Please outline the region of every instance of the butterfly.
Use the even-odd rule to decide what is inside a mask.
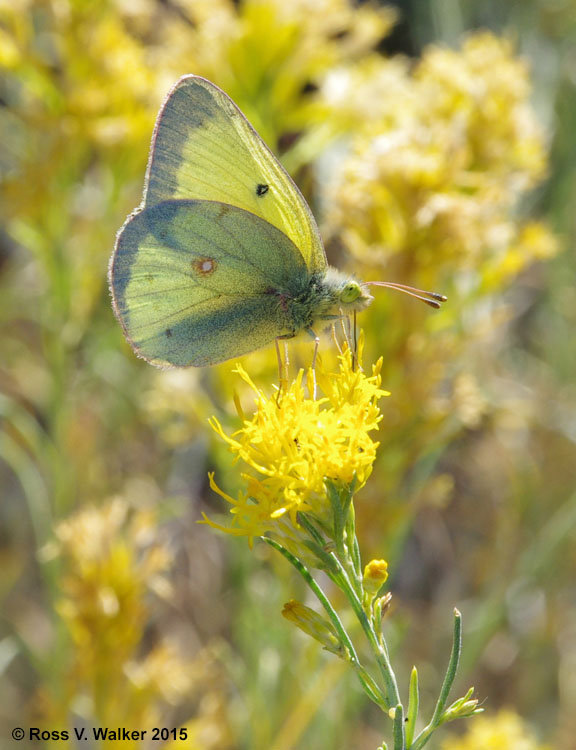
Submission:
[[[220,363],[306,331],[317,339],[314,328],[367,307],[372,300],[369,285],[388,286],[415,296],[437,308],[446,297],[390,282],[359,282],[352,276],[329,266],[316,222],[297,186],[233,101],[218,87],[200,76],[185,75],[173,86],[160,110],[153,133],[142,203],[127,219],[118,234],[109,267],[109,281],[114,311],[135,354],[160,367],[206,366]]]

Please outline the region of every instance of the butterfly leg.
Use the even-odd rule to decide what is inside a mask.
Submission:
[[[357,369],[358,365],[358,351],[357,328],[357,322],[356,309],[353,312],[353,347],[351,351],[352,357],[352,368],[354,372]]]
[[[352,358],[352,368],[354,372],[358,366],[357,347],[358,349],[357,332],[357,321],[356,312],[354,309],[353,314],[352,324],[349,316],[346,316],[342,313],[340,320],[341,322],[343,334]]]
[[[331,334],[333,342],[340,355],[342,355],[342,349],[338,339],[337,336],[335,323],[332,323],[331,328]]]
[[[281,337],[277,337],[275,340],[276,353],[277,355],[278,369],[279,387],[276,402],[278,407],[280,404],[281,396],[284,389],[287,389],[288,385],[288,351],[286,342],[284,342],[284,349],[285,357],[283,362],[280,348],[279,341]]]
[[[350,351],[352,350],[351,338],[350,325],[350,320],[348,316],[342,314],[341,319],[341,323],[344,339]]]
[[[314,350],[311,367],[312,375],[312,399],[316,400],[317,389],[316,376],[316,369],[315,371],[319,347],[319,338],[315,332],[311,328],[307,328],[307,332],[314,340]]]
[[[288,381],[289,365],[289,351],[288,346],[287,339],[284,339],[284,350],[285,372],[285,376],[286,382]]]

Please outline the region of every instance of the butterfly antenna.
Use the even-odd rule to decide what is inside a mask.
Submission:
[[[438,309],[441,307],[441,303],[446,301],[447,297],[439,293],[426,291],[402,284],[391,282],[372,281],[370,282],[365,282],[365,286],[379,286],[393,289],[400,291],[420,300],[431,307]]]

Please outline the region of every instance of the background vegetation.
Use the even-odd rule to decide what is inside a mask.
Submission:
[[[357,505],[358,526],[366,557],[387,557],[395,601],[386,625],[400,679],[417,662],[423,686],[437,686],[449,647],[452,606],[462,609],[465,625],[462,685],[475,684],[487,718],[470,720],[466,736],[433,741],[446,749],[576,747],[575,449],[576,391],[574,218],[576,4],[571,0],[510,3],[436,0],[388,5],[354,4],[345,0],[165,0],[161,1],[5,0],[0,3],[0,215],[0,488],[0,597],[1,743],[15,725],[60,730],[76,726],[189,727],[187,748],[273,750],[374,749],[382,737],[381,717],[366,701],[342,664],[306,642],[279,614],[298,585],[282,560],[196,524],[203,510],[216,519],[224,505],[206,486],[210,469],[232,493],[238,479],[206,421],[212,413],[229,429],[237,425],[233,394],[251,403],[230,363],[206,370],[159,372],[133,357],[110,310],[105,270],[117,229],[140,200],[149,141],[157,109],[170,85],[185,72],[204,75],[229,93],[296,178],[321,223],[331,262],[368,278],[393,280],[445,292],[450,301],[438,314],[384,290],[360,321],[366,332],[365,365],[384,354],[383,383],[393,394],[385,401],[378,464]],[[270,390],[277,377],[274,353],[266,350],[242,359],[253,380]],[[307,343],[293,349],[296,363],[310,361]],[[333,356],[326,336],[321,356]]]

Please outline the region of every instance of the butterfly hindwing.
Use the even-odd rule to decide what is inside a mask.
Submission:
[[[310,272],[324,270],[327,264],[318,229],[309,207],[293,181],[238,108],[221,89],[201,77],[190,75],[180,79],[169,93],[157,119],[148,165],[143,206],[147,208],[169,199],[190,199],[218,201],[239,207],[263,219],[289,237],[298,250]]]
[[[306,286],[309,274],[303,259],[290,239],[275,227],[254,214],[223,202],[200,200],[167,200],[142,210],[131,216],[119,233],[110,269],[110,277],[114,308],[129,341],[140,356],[159,366],[201,366],[214,364],[246,353],[268,344],[278,336],[291,333],[281,295],[296,297]]]

